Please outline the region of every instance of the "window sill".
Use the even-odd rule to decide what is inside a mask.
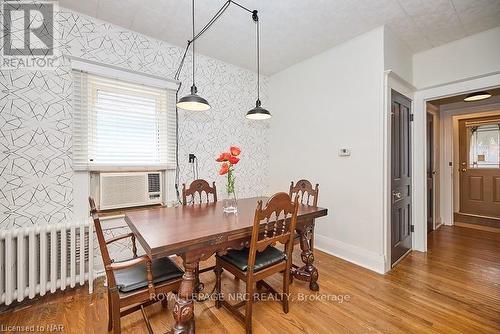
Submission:
[[[75,171],[90,172],[136,172],[143,171],[141,172],[154,171],[158,171],[175,170],[175,164],[169,164],[165,165],[161,165],[141,166],[132,166],[134,165],[126,166],[118,166],[102,165],[98,165],[88,166],[87,168],[79,170],[78,169]]]

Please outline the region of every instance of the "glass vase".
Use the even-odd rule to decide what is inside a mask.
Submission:
[[[230,166],[227,176],[227,188],[226,186],[227,193],[227,197],[224,201],[223,208],[224,213],[233,214],[237,214],[238,210],[237,205],[236,193],[235,188],[235,178],[234,171],[232,166]]]
[[[223,207],[223,212],[229,214],[237,214],[238,210],[237,203],[236,195],[234,191],[233,193],[229,193],[227,198],[225,200],[224,198]]]

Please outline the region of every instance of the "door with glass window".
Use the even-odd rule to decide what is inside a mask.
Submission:
[[[500,115],[495,117],[487,117],[459,120],[459,154],[460,164],[459,168],[460,178],[460,213],[477,216],[497,218],[500,218]]]

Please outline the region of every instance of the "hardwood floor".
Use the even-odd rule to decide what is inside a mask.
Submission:
[[[316,261],[320,274],[320,292],[312,293],[304,282],[296,281],[291,285],[292,299],[289,314],[283,314],[280,303],[273,301],[259,301],[254,306],[254,333],[482,333],[500,333],[500,234],[458,227],[442,227],[429,235],[429,250],[427,254],[414,252],[405,258],[396,269],[386,275],[380,275],[324,253],[316,251]],[[107,321],[107,303],[103,288],[100,284],[93,295],[88,295],[86,287],[43,297],[36,302],[12,308],[0,315],[0,324],[5,327],[11,325],[38,325],[63,324],[65,333],[105,333]],[[213,300],[195,304],[197,333],[244,333],[244,328],[225,309],[215,309]],[[170,310],[166,311],[158,304],[148,307],[147,312],[156,333],[164,333],[172,323],[172,300],[169,304]],[[122,333],[147,333],[140,311],[122,318]],[[229,292],[244,286],[243,282],[237,282],[223,273],[223,292]],[[211,290],[214,282],[214,273],[206,273],[201,276],[207,290]],[[347,295],[351,299],[341,302],[332,300],[334,295]],[[276,276],[271,282],[276,289],[280,288],[280,277]],[[300,293],[309,299],[305,301],[296,300]]]

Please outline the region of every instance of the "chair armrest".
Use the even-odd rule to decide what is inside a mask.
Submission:
[[[106,266],[108,270],[109,269],[114,270],[119,270],[124,269],[135,266],[141,263],[146,263],[151,261],[147,255],[142,255],[144,256],[137,257],[126,261],[114,263],[112,263]]]
[[[109,239],[110,240],[106,240],[106,244],[109,244],[116,241],[127,238],[131,237],[135,237],[136,236],[132,233],[129,233],[127,234],[122,235]]]
[[[134,233],[129,233],[127,234],[118,236],[110,239],[105,242],[106,244],[107,245],[116,241],[130,237],[132,242],[132,250],[134,257],[137,257],[137,252],[136,241],[135,243],[136,238]]]

